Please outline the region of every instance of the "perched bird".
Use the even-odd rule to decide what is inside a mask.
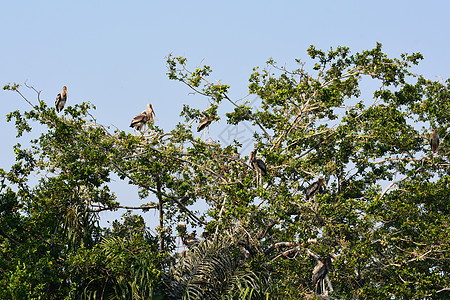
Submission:
[[[307,188],[305,193],[306,199],[307,200],[308,200],[316,194],[319,190],[321,186],[326,185],[323,177],[319,177],[319,179],[313,183]]]
[[[437,153],[437,152],[439,145],[440,139],[439,141],[439,136],[437,130],[438,129],[434,129],[434,131],[430,138],[431,149],[433,153]]]
[[[67,87],[65,86],[63,86],[63,92],[58,94],[55,101],[56,110],[58,113],[62,111],[65,105],[67,98],[68,94],[67,91]]]
[[[154,121],[153,115],[156,116],[153,109],[151,104],[149,104],[147,105],[148,109],[146,110],[145,110],[134,118],[131,123],[130,126],[130,127],[134,128],[139,131],[140,131],[145,124],[146,124],[150,119],[153,123]]]
[[[267,173],[267,169],[266,165],[262,159],[256,158],[256,149],[254,149],[251,153],[250,158],[250,162],[253,169],[256,169],[258,173],[260,173],[265,176]]]
[[[200,239],[196,237],[194,233],[193,233],[186,235],[182,235],[181,237],[183,245],[184,245],[189,249],[190,249],[195,246],[197,246],[200,242],[201,241]]]
[[[186,229],[186,223],[184,222],[179,222],[177,227],[176,228],[178,231],[178,233],[181,238],[183,245],[190,249],[194,246],[198,245],[199,244],[201,240],[195,236],[195,233],[187,234]]]
[[[197,132],[200,132],[201,131],[210,125],[213,120],[213,119],[208,118],[210,117],[206,117],[202,119],[199,124],[197,128]]]
[[[250,157],[250,161],[252,168],[256,170],[257,174],[256,178],[259,185],[262,186],[262,176],[265,176],[267,173],[267,168],[265,162],[258,158],[256,158],[256,149],[255,149],[251,152]]]
[[[317,286],[319,283],[319,291],[324,289],[324,286],[323,281],[330,270],[332,270],[333,266],[332,265],[331,258],[328,254],[328,256],[319,260],[317,265],[316,266],[313,270],[313,274],[312,279],[314,285]]]

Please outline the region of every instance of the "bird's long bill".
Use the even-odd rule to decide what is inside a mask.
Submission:
[[[323,184],[328,191],[328,188],[325,181],[321,181],[323,182]]]
[[[156,115],[153,108],[151,104],[149,104],[151,103],[147,104],[147,108],[150,116],[153,114],[155,117]]]

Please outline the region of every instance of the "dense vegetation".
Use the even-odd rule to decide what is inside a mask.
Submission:
[[[184,57],[168,57],[168,76],[185,84],[210,103],[205,112],[186,105],[181,113],[184,120],[168,133],[152,123],[141,135],[111,130],[94,121],[93,105],[86,103],[67,106],[61,116],[36,93],[37,101],[25,98],[18,84],[5,85],[4,89],[16,92],[32,106],[31,111],[10,113],[7,118],[16,123],[18,137],[38,126],[45,127],[44,133],[27,146],[15,145],[16,162],[7,170],[0,168],[0,299],[182,299],[301,299],[328,293],[332,299],[448,299],[450,286],[450,232],[449,145],[446,141],[450,112],[450,81],[431,81],[410,71],[423,57],[418,53],[389,58],[378,45],[373,49],[353,54],[345,47],[321,51],[311,46],[308,51],[312,64],[297,60],[297,69],[287,69],[270,60],[264,68],[255,68],[249,79],[249,95],[258,96],[257,109],[246,101],[229,98],[229,86],[210,79],[212,71],[208,65],[192,70]],[[253,168],[246,155],[239,155],[242,140],[224,146],[218,142],[195,137],[191,128],[205,117],[237,126],[244,122],[254,130],[254,148],[267,167],[267,174],[263,176]],[[141,211],[159,210],[160,223],[152,235],[141,216],[128,212],[110,228],[101,228],[98,223],[100,211],[124,208],[110,189],[112,176],[116,176],[139,188],[139,197],[156,200],[140,207]],[[330,256],[334,257],[325,292],[312,284],[311,276],[318,259]],[[193,230],[199,240],[179,255],[175,249],[177,235],[193,239]],[[305,199],[305,189],[322,176],[325,184],[311,199]],[[437,154],[431,151],[429,138],[435,128],[441,138]],[[191,211],[191,205],[198,201],[205,202],[205,212]],[[235,108],[224,115],[218,114],[223,103],[231,103]],[[359,91],[361,87],[375,86],[374,91]]]

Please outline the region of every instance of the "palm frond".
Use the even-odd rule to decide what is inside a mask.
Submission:
[[[225,237],[226,238],[211,240],[202,240],[197,246],[186,252],[185,256],[180,259],[176,265],[172,265],[165,276],[163,281],[167,288],[167,296],[171,299],[231,299],[245,294],[246,299],[250,299],[259,289],[257,276],[250,270],[246,264],[243,250],[233,238]]]

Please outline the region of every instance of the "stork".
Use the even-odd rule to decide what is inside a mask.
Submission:
[[[195,233],[187,234],[186,231],[186,223],[182,222],[179,222],[177,228],[179,235],[181,238],[183,245],[190,249],[195,246],[197,246],[200,242],[201,241],[200,239],[196,237]]]
[[[208,128],[208,136],[210,139],[209,134],[209,125],[215,120],[212,118],[208,117],[204,117],[200,122],[197,128],[197,132],[199,132],[205,129],[206,128]],[[204,133],[204,138],[206,142],[206,130]]]
[[[200,132],[201,131],[210,125],[213,120],[214,119],[208,118],[210,117],[206,117],[202,119],[199,124],[197,128],[197,132]]]
[[[191,249],[196,246],[201,242],[201,239],[197,238],[195,234],[196,233],[192,233],[187,235],[182,235],[181,237],[183,245],[187,247],[189,249]]]
[[[324,185],[326,188],[326,185],[323,177],[319,177],[319,179],[313,183],[306,189],[305,194],[306,200],[308,200],[313,197],[319,191],[320,187]]]
[[[440,140],[439,137],[437,130],[438,129],[434,129],[434,131],[432,135],[430,137],[430,141],[432,153],[436,153],[437,155],[437,152],[439,145]]]
[[[67,100],[68,93],[67,92],[67,87],[65,86],[63,86],[63,92],[58,94],[56,98],[55,103],[56,110],[59,114],[64,108],[65,104]]]
[[[262,184],[262,179],[261,175],[264,176],[267,174],[267,169],[266,165],[262,159],[256,158],[256,154],[257,150],[255,149],[251,152],[250,157],[250,161],[252,168],[256,170],[257,174],[257,179],[259,175],[259,180],[261,186]]]
[[[316,257],[318,258],[317,260],[318,264],[316,266],[313,270],[313,274],[312,279],[314,285],[316,289],[319,288],[320,294],[322,294],[326,295],[327,293],[325,286],[325,282],[324,282],[329,271],[334,269],[333,268],[331,258],[336,259],[336,257],[332,255],[331,254],[323,258]]]
[[[151,104],[149,103],[147,106],[148,109],[143,111],[143,112],[136,116],[132,121],[130,125],[130,127],[134,128],[139,131],[141,131],[142,127],[150,120],[151,120],[153,124],[154,120],[153,116],[156,116]]]

